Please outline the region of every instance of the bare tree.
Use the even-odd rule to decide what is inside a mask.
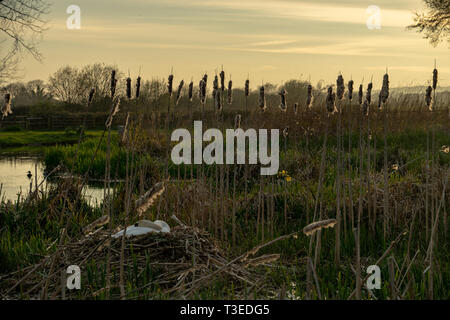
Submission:
[[[45,29],[46,22],[42,17],[48,13],[49,5],[45,0],[0,0],[0,84],[7,79],[12,77],[17,70],[17,66],[22,52],[26,52],[30,54],[37,60],[41,60],[41,55],[37,47],[39,37]]]
[[[428,12],[416,12],[413,25],[408,26],[409,29],[417,30],[419,32],[423,33],[425,38],[429,40],[432,45],[436,46],[442,39],[446,38],[450,45],[450,0],[424,0],[424,1],[428,8]]]

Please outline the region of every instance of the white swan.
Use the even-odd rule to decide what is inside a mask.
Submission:
[[[148,220],[140,220],[132,226],[128,226],[126,229],[126,237],[128,238],[133,236],[137,236],[155,232],[156,233],[162,232],[163,233],[170,233],[170,226],[166,222],[159,220],[153,222]],[[114,238],[118,238],[122,236],[125,230],[122,230],[111,236]]]

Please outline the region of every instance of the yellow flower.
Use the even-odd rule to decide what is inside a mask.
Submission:
[[[286,181],[289,182],[293,179],[292,178],[288,176],[287,178],[286,176]]]

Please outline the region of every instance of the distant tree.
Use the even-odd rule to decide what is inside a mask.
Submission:
[[[95,88],[96,90],[96,100],[108,98],[110,94],[110,79],[112,69],[116,70],[116,78],[119,80],[117,85],[116,92],[119,95],[124,92],[125,83],[123,74],[114,66],[107,65],[98,63],[99,64],[88,65],[80,69],[75,67],[67,66],[58,69],[54,74],[50,76],[48,83],[48,89],[50,94],[58,100],[72,104],[83,104],[88,100],[90,89]]]
[[[424,0],[429,10],[425,13],[416,11],[413,25],[408,26],[409,29],[417,30],[418,32],[423,33],[425,38],[429,40],[432,45],[435,46],[446,37],[450,44],[450,0]]]
[[[40,60],[41,55],[37,47],[37,43],[40,35],[45,29],[46,22],[42,17],[48,13],[49,4],[44,0],[0,0],[0,84],[13,77],[16,71],[21,57],[21,53],[24,52],[31,54],[35,59]]]

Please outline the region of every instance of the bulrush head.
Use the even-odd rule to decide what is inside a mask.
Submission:
[[[4,105],[1,110],[2,115],[2,119],[6,117],[10,114],[12,114],[11,101],[12,103],[12,96],[10,93],[6,93],[4,99]]]
[[[266,103],[265,94],[265,90],[263,84],[260,88],[259,101],[259,106],[262,112],[265,112],[267,108]]]
[[[435,68],[433,71],[433,90],[436,90],[438,81],[438,70]]]
[[[294,103],[293,107],[294,109],[294,114],[297,114],[298,110],[298,103]]]
[[[206,93],[207,83],[203,80],[201,80],[200,85],[199,91],[200,99],[203,105],[206,101]]]
[[[216,96],[216,93],[219,89],[219,82],[218,77],[216,74],[213,82],[213,96],[214,100]]]
[[[235,130],[240,129],[241,127],[241,115],[239,114],[237,114],[235,118]]]
[[[352,101],[353,97],[354,83],[353,79],[352,81],[351,79],[348,83],[348,97],[349,101]]]
[[[194,101],[193,100],[193,90],[194,84],[192,80],[189,85],[188,96],[190,102]]]
[[[225,91],[225,72],[222,70],[220,73],[220,78],[221,88],[222,92]]]
[[[136,99],[138,99],[140,95],[141,78],[139,75],[136,81]]]
[[[216,110],[219,112],[222,110],[221,92],[220,90],[216,90],[214,97]]]
[[[388,100],[389,96],[389,77],[387,73],[386,73],[383,78],[383,83],[382,88],[380,94],[381,102],[382,104],[386,104]]]
[[[369,104],[367,100],[364,100],[364,102],[361,106],[361,110],[363,115],[366,116],[370,115],[369,114]]]
[[[280,106],[279,104],[280,109],[282,112],[286,112],[287,110],[287,105],[286,96],[288,93],[284,88],[279,92],[280,98]]]
[[[335,104],[336,99],[336,95],[333,91],[332,87],[329,87],[326,99],[326,105],[328,113],[328,115],[330,115],[334,114],[338,111]]]
[[[366,102],[367,100],[369,107],[371,103],[371,95],[373,87],[372,81],[371,83],[369,83],[367,88],[366,95]]]
[[[202,98],[202,91],[203,81],[204,83],[203,79],[201,80],[200,80],[199,84],[198,97],[201,101]]]
[[[308,87],[307,96],[307,100],[306,105],[308,109],[311,109],[313,104],[314,99],[313,94],[313,90],[312,85],[309,84]]]
[[[110,85],[111,99],[113,99],[115,95],[117,81],[116,76],[116,71],[114,70],[112,70],[111,75],[111,81]]]
[[[88,106],[90,106],[93,101],[93,100],[96,90],[97,89],[93,88],[90,91],[88,101]]]
[[[429,110],[432,111],[433,109],[433,105],[432,90],[433,90],[431,86],[428,86],[426,90],[426,96],[425,98],[426,104]]]
[[[232,103],[232,89],[233,83],[231,79],[228,84],[228,89],[227,93],[228,97],[228,104],[231,105]]]
[[[176,104],[178,104],[181,98],[181,95],[184,84],[184,80],[181,80],[181,81],[178,87],[177,92],[176,100]]]
[[[359,87],[358,96],[358,101],[359,105],[362,105],[363,101],[363,87],[362,83]]]
[[[128,99],[131,99],[131,79],[129,76],[126,80],[126,94]]]
[[[250,83],[248,79],[247,79],[245,83],[245,96],[248,97],[249,95],[249,83]]]
[[[169,74],[168,81],[168,93],[169,97],[171,97],[173,92],[173,83],[174,77],[172,73],[170,76]]]
[[[336,90],[336,96],[338,100],[342,100],[344,96],[345,90],[344,79],[342,75],[339,75],[336,82],[337,85]]]
[[[316,232],[322,229],[327,228],[332,228],[336,225],[337,221],[336,219],[330,219],[328,220],[324,220],[315,222],[308,225],[303,229],[304,234],[308,236],[312,235]]]

